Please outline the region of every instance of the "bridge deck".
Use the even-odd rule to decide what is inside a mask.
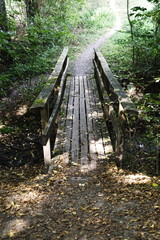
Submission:
[[[71,162],[88,168],[95,165],[98,159],[103,159],[107,157],[106,154],[112,151],[111,143],[106,125],[104,120],[103,113],[100,102],[98,96],[97,87],[96,89],[95,79],[90,78],[87,76],[76,76],[67,79],[67,84],[65,94],[65,98],[64,103],[62,109],[63,117],[61,117],[55,147],[55,152],[57,150],[62,152],[63,160],[66,162]],[[63,152],[62,149],[62,144],[63,146]]]

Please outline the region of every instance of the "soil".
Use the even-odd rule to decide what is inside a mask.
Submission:
[[[98,162],[97,169],[85,173],[81,172],[79,166],[65,166],[61,162],[57,162],[53,169],[48,174],[44,174],[42,162],[42,151],[40,141],[37,137],[39,134],[36,130],[35,124],[39,115],[29,113],[23,102],[16,100],[14,105],[10,107],[10,102],[6,100],[6,105],[10,111],[10,115],[3,111],[2,112],[8,123],[11,122],[13,127],[3,134],[0,148],[1,146],[0,193],[0,239],[51,240],[49,239],[72,240],[117,240],[121,239],[126,240],[140,239],[149,240],[158,240],[160,236],[160,228],[159,221],[160,215],[159,192],[160,179],[157,177],[151,177],[141,174],[134,174],[128,171],[120,170],[108,158]],[[112,35],[121,28],[121,22],[117,14],[116,24],[109,32],[95,42],[89,45],[83,53],[80,53],[71,70],[72,74],[81,75],[89,75],[92,71],[91,65],[92,57],[94,53],[93,49],[98,48]],[[110,1],[111,7],[116,14],[115,1]]]
[[[131,240],[135,239],[142,240],[158,240],[160,235],[159,228],[160,207],[159,202],[158,179],[145,176],[141,174],[134,174],[130,172],[118,171],[116,167],[105,159],[104,162],[99,162],[96,170],[86,173],[80,172],[79,167],[75,166],[66,167],[57,162],[57,168],[52,171],[49,175],[41,174],[41,168],[36,167],[24,168],[12,171],[6,170],[1,171],[1,191],[0,199],[1,203],[0,214],[0,239],[21,239],[30,240],[34,239],[43,240],[55,239],[66,240],[115,240],[126,239]]]

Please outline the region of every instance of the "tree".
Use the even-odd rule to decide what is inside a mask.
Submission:
[[[130,2],[131,1],[127,0],[127,13],[128,21],[130,26],[130,30],[132,45],[132,57],[133,65],[135,62],[135,54],[134,39],[134,35],[133,26],[130,16]]]
[[[7,18],[6,5],[5,0],[0,0],[0,29],[5,32],[9,31],[8,30],[8,23]]]
[[[11,63],[12,62],[12,58],[9,52],[8,51],[7,46],[8,48],[8,43],[10,43],[11,39],[9,33],[8,34],[9,29],[7,16],[6,5],[5,0],[0,0],[0,63],[3,65],[7,62]]]
[[[160,4],[159,0],[149,0],[147,1],[152,2],[154,7],[150,10],[148,10],[144,7],[137,6],[131,9],[130,10],[129,4],[129,0],[127,0],[127,13],[130,29],[131,38],[132,52],[132,57],[134,69],[139,71],[137,72],[139,72],[147,74],[152,75],[154,70],[156,72],[159,67],[160,53],[159,49],[160,35]]]
[[[23,0],[25,1],[26,9],[27,18],[29,21],[34,20],[35,15],[37,14],[39,9],[39,5],[37,0]]]

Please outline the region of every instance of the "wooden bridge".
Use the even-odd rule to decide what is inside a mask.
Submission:
[[[33,104],[31,109],[40,109],[41,114],[42,136],[41,135],[44,155],[44,162],[46,167],[50,166],[54,160],[60,159],[66,163],[79,164],[82,169],[91,169],[95,168],[98,160],[106,159],[110,153],[114,152],[116,157],[121,165],[125,149],[132,145],[132,139],[134,135],[136,121],[138,113],[134,105],[121,86],[117,81],[111,72],[106,61],[103,56],[99,51],[95,51],[95,56],[93,60],[94,70],[94,76],[68,76],[67,72],[69,64],[68,52],[68,48],[65,47],[55,67],[46,84]],[[54,128],[57,130],[56,137],[54,144],[49,143]],[[53,149],[50,147],[54,145]]]

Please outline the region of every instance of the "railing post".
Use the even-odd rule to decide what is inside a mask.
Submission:
[[[48,168],[51,162],[51,149],[50,138],[49,138],[45,146],[43,146],[44,164],[47,169]],[[47,103],[45,107],[41,110],[41,123],[42,133],[45,128],[48,122],[49,116],[49,103]]]

